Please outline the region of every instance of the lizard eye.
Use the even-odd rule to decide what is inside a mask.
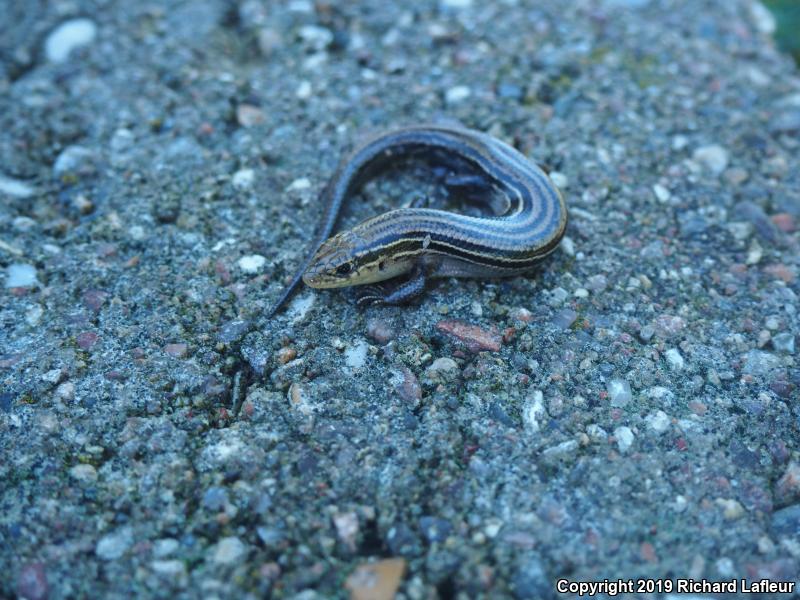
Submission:
[[[353,268],[352,263],[348,262],[344,263],[336,268],[336,273],[340,275],[346,275],[352,272]]]

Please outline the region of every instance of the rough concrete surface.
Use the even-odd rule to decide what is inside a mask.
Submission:
[[[555,598],[555,582],[652,578],[797,582],[800,569],[800,372],[797,367],[800,188],[800,72],[768,39],[774,24],[761,6],[745,0],[504,0],[338,1],[205,0],[201,1],[7,0],[0,2],[0,414],[0,596],[30,598],[409,598]],[[345,293],[301,290],[287,310],[270,321],[263,315],[302,256],[320,212],[316,196],[344,153],[367,134],[421,121],[456,121],[503,138],[549,170],[567,198],[571,220],[563,246],[532,276],[500,281],[442,280],[416,305],[358,310]],[[368,183],[344,216],[344,226],[426,194],[443,195],[422,164]]]

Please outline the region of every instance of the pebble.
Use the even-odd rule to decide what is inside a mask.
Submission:
[[[756,27],[760,33],[769,36],[773,35],[776,29],[776,19],[767,7],[760,2],[752,2],[748,4],[751,17]]]
[[[367,325],[367,336],[380,345],[384,345],[393,340],[397,337],[397,333],[387,321],[381,319],[373,318],[368,320]]]
[[[586,433],[590,440],[596,443],[605,441],[608,437],[608,433],[598,424],[593,423],[586,426]]]
[[[231,182],[234,188],[241,191],[245,191],[252,188],[255,180],[255,173],[253,169],[246,168],[248,169],[241,169],[235,172],[231,178]]]
[[[579,443],[575,440],[568,440],[555,446],[549,447],[542,451],[542,460],[551,464],[558,462],[571,460],[577,452],[579,448]]]
[[[563,190],[568,188],[569,184],[569,180],[566,175],[558,171],[552,171],[549,173],[549,177],[554,184],[559,188]]]
[[[180,546],[179,542],[173,538],[162,538],[155,541],[153,545],[153,553],[154,557],[161,559],[172,555],[177,552]]]
[[[614,429],[614,436],[617,442],[617,445],[621,453],[627,453],[634,441],[634,435],[631,429],[625,425]]]
[[[85,350],[89,350],[95,346],[99,342],[100,338],[96,333],[90,331],[79,333],[76,337],[76,343],[80,349]]]
[[[202,502],[203,507],[211,511],[218,511],[224,508],[228,502],[227,489],[220,487],[214,486],[207,489],[203,495]]]
[[[617,408],[625,407],[632,400],[632,393],[630,384],[626,381],[622,379],[610,379],[607,384],[607,391],[609,395],[611,406]]]
[[[652,188],[655,196],[658,201],[663,203],[669,200],[671,196],[670,190],[659,184],[655,184]]]
[[[741,518],[745,513],[743,506],[735,499],[716,498],[716,504],[723,509],[723,517],[727,520],[735,520]]]
[[[334,38],[333,32],[325,27],[314,25],[305,25],[299,28],[298,33],[299,37],[311,47],[315,50],[320,51],[325,49],[333,42]]]
[[[523,405],[522,414],[522,421],[529,431],[535,433],[540,430],[541,424],[546,417],[546,413],[543,400],[543,392],[539,390],[535,390]]]
[[[220,330],[217,340],[225,344],[233,344],[241,340],[246,333],[250,330],[251,323],[247,320],[241,319],[234,319],[224,324]]]
[[[672,338],[682,332],[686,325],[684,318],[665,314],[658,317],[653,324],[655,333],[660,337],[666,339]]]
[[[655,330],[653,326],[649,325],[644,325],[639,331],[639,338],[644,342],[649,342],[655,334]]]
[[[567,329],[573,325],[577,319],[578,313],[572,309],[567,308],[557,311],[553,316],[552,321],[553,325],[561,329]]]
[[[371,563],[361,563],[347,578],[344,585],[349,592],[351,600],[393,600],[396,596],[402,578],[406,568],[406,561],[402,558],[390,558]]]
[[[353,511],[346,512],[333,515],[332,519],[337,532],[337,536],[341,542],[345,544],[351,551],[355,550],[356,544],[356,539],[359,532],[359,522],[357,514]]]
[[[184,343],[172,343],[164,346],[163,350],[167,354],[173,357],[178,358],[183,358],[187,355],[188,351],[188,345]]]
[[[674,348],[669,348],[665,353],[665,357],[670,367],[674,371],[680,371],[684,369],[685,363],[684,359],[678,349]]]
[[[535,555],[528,555],[521,560],[519,565],[513,575],[512,582],[512,591],[513,595],[516,600],[524,600],[533,598],[540,599],[550,599],[556,597],[553,591],[552,577],[548,575],[541,558]]]
[[[77,18],[65,21],[56,27],[46,38],[44,43],[45,55],[50,62],[59,63],[66,61],[74,50],[91,44],[95,39],[97,32],[97,28],[94,22],[87,18]]]
[[[365,340],[360,339],[347,346],[344,352],[344,356],[346,368],[351,371],[357,370],[363,368],[367,361],[369,346]]]
[[[424,379],[432,383],[445,383],[454,381],[458,376],[460,372],[460,368],[457,362],[451,358],[447,357],[440,357],[435,360],[425,371]]]
[[[781,235],[777,228],[761,206],[749,201],[741,201],[735,207],[734,212],[741,218],[752,224],[757,234],[763,239],[774,244],[780,239]]]
[[[771,371],[781,367],[781,360],[776,356],[768,352],[757,350],[751,350],[744,356],[743,372],[747,374],[756,375],[765,375]]]
[[[785,471],[780,478],[775,487],[775,492],[776,500],[782,504],[791,504],[789,503],[800,501],[800,463],[794,462],[790,462]]]
[[[553,307],[557,307],[564,303],[569,297],[569,293],[564,289],[560,287],[557,287],[547,292],[548,298],[548,304]]]
[[[574,257],[576,254],[574,241],[568,236],[564,236],[559,247],[567,256]]]
[[[502,336],[497,332],[484,329],[476,325],[474,325],[457,320],[446,320],[436,323],[436,329],[449,335],[465,343],[468,349],[473,352],[478,352],[484,350],[495,352],[500,350],[502,343]]]
[[[96,168],[96,155],[91,149],[77,145],[71,145],[62,150],[56,159],[53,165],[53,172],[55,177],[59,178],[65,175],[70,174],[80,175],[92,173]]]
[[[21,569],[17,579],[17,595],[20,599],[31,600],[45,600],[48,596],[48,585],[44,563],[40,562],[31,562],[24,565]]]
[[[37,270],[33,265],[18,263],[11,263],[6,269],[5,288],[25,288],[39,285],[37,278]]]
[[[70,402],[74,399],[75,395],[75,385],[71,382],[68,381],[61,384],[55,389],[54,394],[55,397],[63,402]]]
[[[452,105],[462,102],[471,96],[471,90],[468,86],[460,85],[459,86],[455,86],[449,89],[445,93],[445,100],[447,104]]]
[[[247,548],[243,542],[236,536],[222,538],[216,545],[213,555],[213,561],[218,564],[223,565],[230,565],[239,562],[246,554]]]
[[[132,531],[129,527],[125,527],[101,538],[96,545],[95,552],[98,557],[108,561],[115,560],[123,556],[133,544],[133,535]]]
[[[301,100],[305,100],[311,97],[313,93],[313,88],[310,82],[306,80],[299,83],[295,91],[295,96]]]
[[[595,292],[601,292],[605,290],[608,286],[608,282],[606,276],[602,274],[597,274],[599,275],[594,275],[588,278],[587,283],[589,289]]]
[[[265,120],[265,116],[262,110],[256,106],[248,104],[239,104],[236,109],[236,115],[239,125],[246,128],[253,127],[262,124]]]
[[[422,388],[416,376],[411,370],[406,367],[402,367],[393,371],[390,381],[391,384],[401,399],[412,404],[416,404],[422,397]]]
[[[473,5],[473,0],[440,0],[443,7],[454,9],[462,9],[470,7]]]
[[[4,194],[13,197],[22,199],[30,197],[35,194],[35,189],[26,183],[20,180],[8,177],[0,173],[0,194]]]
[[[658,434],[662,434],[666,432],[670,426],[671,421],[667,414],[663,410],[659,410],[653,413],[644,418],[649,428]]]
[[[263,255],[254,254],[252,255],[246,255],[240,258],[237,262],[238,267],[245,273],[250,274],[255,274],[261,271],[266,263],[266,259]]]
[[[276,357],[279,364],[283,365],[293,360],[297,357],[297,352],[295,348],[289,347],[283,347],[277,351]]]
[[[728,151],[720,145],[713,144],[711,145],[703,146],[696,149],[693,154],[693,159],[704,166],[713,173],[717,175],[721,174],[728,167],[729,158]]]
[[[776,351],[788,354],[795,354],[795,336],[791,333],[787,332],[783,332],[772,336],[772,343],[773,347]]]
[[[95,467],[89,464],[79,464],[72,467],[69,472],[71,477],[83,483],[92,483],[97,481],[98,476]]]
[[[151,562],[151,569],[157,574],[171,580],[175,580],[179,583],[182,578],[186,577],[187,571],[185,563],[181,560],[174,559],[172,560],[155,560]]]

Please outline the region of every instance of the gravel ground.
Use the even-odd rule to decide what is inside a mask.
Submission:
[[[118,2],[110,0],[3,1],[0,48],[0,596],[30,598],[392,598],[551,598],[555,581],[643,578],[798,581],[800,569],[800,371],[797,367],[800,192],[800,73],[771,43],[769,14],[747,0],[421,1],[414,3],[240,0]],[[367,134],[405,123],[453,120],[504,138],[547,168],[565,193],[572,219],[562,246],[533,277],[499,281],[443,280],[414,306],[357,310],[345,293],[303,290],[286,311],[270,322],[263,315],[304,253],[320,211],[315,198],[344,152]],[[401,204],[432,185],[415,166],[370,183],[345,216],[349,223]]]

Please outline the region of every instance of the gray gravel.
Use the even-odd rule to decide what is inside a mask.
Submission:
[[[413,3],[216,0],[185,2],[74,0],[0,3],[0,138],[0,598],[361,598],[373,580],[377,597],[430,598],[550,598],[557,579],[676,578],[798,580],[800,566],[800,371],[797,366],[800,193],[800,72],[769,40],[770,18],[747,0],[423,1]],[[303,254],[320,211],[315,199],[343,153],[366,135],[402,124],[439,120],[457,121],[508,140],[552,172],[571,208],[568,239],[535,276],[504,281],[442,281],[415,306],[357,310],[345,293],[304,291],[272,322],[262,316]],[[345,225],[424,195],[442,199],[424,169],[415,166],[370,183],[345,216]]]

